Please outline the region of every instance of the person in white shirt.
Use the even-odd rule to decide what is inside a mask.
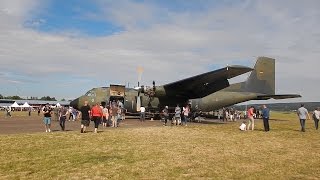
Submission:
[[[181,125],[185,124],[183,125],[187,126],[187,121],[189,120],[189,116],[190,110],[188,103],[184,108],[183,106],[183,112],[182,110],[183,118],[183,123],[182,121]]]
[[[6,109],[7,114],[6,115],[7,117],[11,117],[11,110],[12,110],[10,106],[7,106]]]
[[[239,128],[241,131],[246,131],[246,124],[245,123],[247,122],[243,121]]]
[[[143,122],[144,122],[145,118],[145,107],[141,106],[140,109],[140,121]]]
[[[312,116],[314,121],[316,130],[318,130],[318,125],[320,117],[320,108],[319,107],[317,108],[313,111],[313,116]]]

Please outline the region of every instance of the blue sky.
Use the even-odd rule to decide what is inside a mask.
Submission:
[[[38,31],[41,31],[49,33],[62,33],[66,31],[77,31],[83,35],[94,36],[102,36],[111,35],[124,29],[112,23],[102,19],[93,19],[87,16],[91,14],[95,14],[101,10],[97,4],[91,2],[93,1],[73,0],[64,1],[60,0],[52,0],[47,2],[47,6],[43,9],[35,12],[30,18],[31,20],[25,22],[25,27],[33,28]],[[36,22],[36,24],[33,23]]]
[[[154,80],[159,84],[164,84],[218,68],[233,64],[249,66],[254,66],[255,60],[258,56],[268,56],[276,59],[277,73],[276,92],[281,93],[299,93],[304,96],[298,101],[320,101],[320,94],[313,88],[304,88],[313,86],[313,82],[319,82],[317,63],[320,56],[320,41],[319,26],[320,14],[318,10],[320,3],[316,0],[301,1],[295,0],[271,1],[255,0],[218,1],[204,0],[191,1],[175,0],[122,0],[118,1],[104,0],[2,0],[0,4],[0,19],[1,23],[0,36],[0,94],[7,96],[17,94],[24,97],[37,96],[53,96],[59,99],[65,98],[70,99],[78,97],[93,87],[102,86],[107,86],[111,83],[136,85],[137,77],[136,67],[140,66],[144,67],[142,83],[148,85]],[[245,80],[247,75],[230,80],[236,82]],[[309,73],[301,73],[301,69],[307,69]],[[295,84],[300,81],[300,85]]]

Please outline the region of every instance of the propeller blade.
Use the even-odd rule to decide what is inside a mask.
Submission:
[[[138,87],[134,88],[138,92],[137,95],[136,108],[137,112],[139,112],[141,107],[141,98],[140,94],[143,90],[144,86],[140,86],[141,78],[142,80],[143,66],[142,68],[141,66],[137,68],[138,76]]]
[[[141,107],[141,96],[137,96],[136,109],[137,107],[136,111],[137,109],[137,112],[139,112]]]
[[[143,67],[139,66],[138,68],[137,66],[138,80],[138,86],[139,88],[140,84],[142,77],[143,69],[144,71]]]

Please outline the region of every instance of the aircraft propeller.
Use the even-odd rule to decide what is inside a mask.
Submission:
[[[137,85],[139,86],[133,88],[137,91],[137,92],[136,110],[139,111],[140,111],[141,103],[141,93],[145,93],[143,94],[149,97],[149,105],[152,100],[155,94],[156,88],[155,81],[152,82],[152,87],[141,85],[140,84],[142,76],[143,69],[142,67],[138,67],[137,69],[138,75],[138,81]]]

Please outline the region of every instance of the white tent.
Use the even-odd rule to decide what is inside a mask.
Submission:
[[[26,108],[30,107],[30,105],[26,102],[21,106],[19,107]]]
[[[62,104],[58,103],[54,106],[59,107],[61,107],[61,105]]]
[[[10,107],[14,107],[15,108],[20,107],[15,101]]]

